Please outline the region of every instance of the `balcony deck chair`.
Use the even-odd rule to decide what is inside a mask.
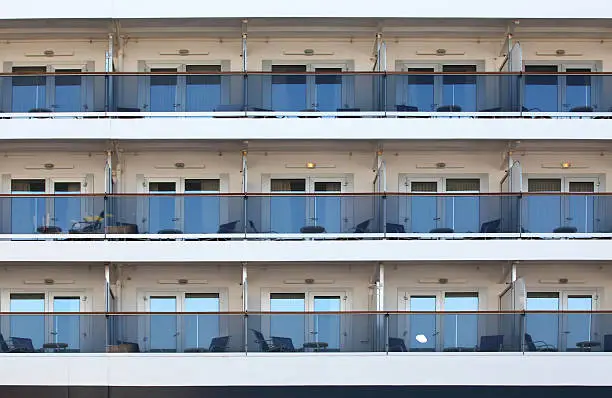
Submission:
[[[606,352],[612,352],[612,334],[607,334],[603,336],[603,351]]]
[[[481,336],[480,340],[480,344],[477,351],[484,352],[498,352],[503,351],[503,345],[504,335],[490,335],[488,336]]]
[[[206,348],[195,347],[193,348],[187,348],[183,351],[187,353],[208,352],[226,352],[227,348],[229,342],[230,336],[222,336],[220,337],[215,337],[211,339],[210,347]]]
[[[450,233],[454,233],[454,229],[450,228],[443,227],[439,228],[435,228],[430,230],[429,233],[435,233],[439,234]]]
[[[388,342],[388,351],[391,352],[408,352],[404,339],[395,337],[389,337]]]
[[[359,108],[339,108],[336,110],[338,113],[347,112],[361,112],[361,109]],[[361,118],[361,116],[340,116],[339,114],[338,118]]]
[[[291,338],[287,337],[270,336],[271,341],[273,346],[277,348],[281,352],[302,352],[305,350],[302,348],[295,348],[295,347]]]
[[[32,353],[39,352],[39,350],[36,350],[33,345],[32,339],[28,338],[16,337],[11,337],[10,339],[12,342],[12,352],[27,353]]]
[[[103,231],[104,209],[99,215],[91,220],[86,220],[74,222],[68,232],[70,234],[91,234],[102,233]]]
[[[279,352],[280,348],[276,347],[272,344],[271,340],[266,340],[264,336],[260,331],[253,329],[249,329],[254,335],[256,339],[255,341],[258,345],[260,349],[261,352]]]
[[[594,112],[594,108],[591,106],[578,106],[570,109],[569,112],[576,113],[590,113]],[[582,119],[584,117],[580,116],[578,118]],[[589,116],[585,118],[592,118]]]
[[[310,226],[304,226],[300,228],[300,233],[305,234],[313,234],[326,233],[326,231],[324,227],[319,225],[314,225]]]
[[[530,352],[557,352],[558,350],[557,348],[542,341],[534,341],[529,333],[525,333],[524,337],[526,350]]]
[[[237,229],[240,222],[240,220],[230,222],[219,225],[218,229],[216,233],[219,234],[238,234],[244,232],[242,231],[238,231]],[[215,238],[211,240],[216,240],[222,241],[229,240],[229,238]],[[210,240],[211,239],[204,239],[206,240]]]
[[[571,226],[560,226],[562,227],[558,227],[553,230],[553,233],[563,233],[568,234],[577,233],[577,227]]]
[[[11,349],[10,349],[8,344],[7,343],[4,339],[3,335],[0,332],[0,353],[6,353],[11,352]]]

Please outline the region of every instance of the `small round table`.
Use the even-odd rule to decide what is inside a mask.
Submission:
[[[588,352],[592,351],[592,348],[599,347],[601,346],[601,343],[596,341],[583,341],[581,342],[577,342],[575,346],[581,350],[579,351]]]
[[[324,342],[307,342],[303,344],[304,351],[305,350],[311,350],[315,352],[322,351],[326,350],[328,347],[328,343]]]

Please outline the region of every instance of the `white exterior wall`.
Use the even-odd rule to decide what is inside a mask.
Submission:
[[[436,3],[407,3],[395,0],[382,7],[373,7],[371,3],[364,0],[360,0],[349,3],[343,0],[325,1],[317,0],[308,4],[293,3],[289,6],[281,0],[266,0],[255,3],[243,0],[229,4],[227,3],[205,4],[192,0],[178,0],[171,4],[159,0],[151,1],[145,8],[137,0],[112,0],[94,7],[83,7],[77,0],[62,0],[52,6],[43,2],[36,1],[27,5],[20,3],[9,4],[3,14],[4,19],[25,18],[159,18],[206,16],[211,17],[320,17],[321,15],[329,17],[382,17],[386,18],[405,17],[423,17],[512,18],[607,18],[612,16],[612,12],[606,0],[594,0],[588,7],[574,8],[575,3],[565,0],[558,2],[550,0],[541,1],[535,4],[527,0],[516,0],[510,5],[503,2],[492,2],[484,0],[472,0],[460,3],[449,0],[442,0]]]
[[[89,312],[106,312],[105,298],[104,265],[97,263],[74,265],[67,264],[57,265],[16,265],[8,263],[2,267],[0,281],[0,312],[10,312],[10,293],[54,293],[79,294],[87,297],[83,310]],[[65,282],[57,285],[46,285],[40,282],[46,279]]]
[[[351,71],[372,71],[374,64],[373,56],[374,36],[370,39],[353,39],[337,37],[331,32],[329,37],[283,38],[279,33],[267,39],[255,38],[248,39],[248,71],[261,71],[265,61],[282,64],[346,64]],[[125,72],[138,72],[138,60],[158,65],[167,64],[217,64],[229,62],[231,71],[242,72],[241,43],[240,38],[219,39],[209,34],[201,39],[185,38],[160,39],[129,37],[123,49],[123,66],[116,60],[117,70]],[[402,63],[417,64],[465,63],[476,62],[485,66],[482,71],[491,72],[498,71],[503,59],[499,57],[503,39],[475,39],[455,38],[450,31],[446,40],[437,38],[397,38],[390,33],[384,37],[387,47],[387,71],[401,70]],[[0,44],[0,63],[12,62],[13,66],[82,65],[93,61],[96,72],[105,72],[105,53],[108,49],[108,40],[54,40],[52,34],[47,40],[25,40],[5,41]],[[612,46],[611,42],[585,38],[573,39],[569,33],[567,38],[553,39],[518,38],[522,47],[524,61],[540,63],[567,63],[571,64],[594,62],[603,66],[603,72],[612,70]],[[417,52],[430,53],[442,47],[450,52],[460,52],[465,54],[440,57],[428,55],[417,55]],[[536,52],[551,53],[561,48],[571,54],[581,54],[577,56],[554,57],[550,56],[538,56]],[[46,50],[72,55],[52,58],[26,56],[42,53]],[[305,49],[312,49],[319,53],[327,53],[331,55],[296,56],[282,54],[300,52]],[[194,54],[187,57],[160,55],[176,52],[180,49],[187,49]],[[115,48],[115,55],[119,54],[119,48]]]
[[[243,312],[241,276],[242,270],[240,263],[186,264],[144,264],[115,264],[111,271],[112,289],[116,299],[115,312],[149,312],[144,296],[187,293],[218,293],[220,297],[220,312]],[[344,311],[375,311],[374,287],[369,287],[375,276],[375,263],[253,263],[247,264],[248,284],[248,311],[270,311],[269,293],[332,293],[346,296]],[[507,262],[418,262],[384,262],[384,311],[407,311],[404,295],[428,295],[447,292],[479,292],[479,311],[499,311],[499,295],[507,286]],[[104,264],[98,263],[71,265],[15,265],[10,263],[2,267],[2,279],[0,283],[0,312],[10,312],[10,293],[80,294],[88,297],[82,311],[105,312]],[[612,262],[589,263],[585,262],[521,262],[517,267],[517,275],[525,280],[527,291],[564,292],[593,294],[597,297],[594,309],[606,311],[612,309],[612,295],[608,293],[612,286]],[[205,283],[186,285],[159,283],[179,279],[205,281]],[[32,284],[45,279],[52,279],[65,282],[56,285]],[[566,285],[543,283],[563,278],[576,282]],[[444,285],[428,282],[444,277],[450,281]],[[314,279],[314,284],[296,283],[307,279]]]
[[[93,152],[91,153],[55,152],[50,151],[41,153],[29,152],[10,152],[0,158],[0,174],[9,175],[11,179],[47,179],[47,189],[50,194],[51,184],[55,178],[61,181],[84,182],[88,174],[93,175],[93,186],[86,186],[87,193],[103,193],[105,189],[104,169],[106,160],[106,154]],[[0,193],[10,193],[10,185],[6,187],[0,186]],[[49,170],[44,168],[45,163],[52,163],[57,168]]]

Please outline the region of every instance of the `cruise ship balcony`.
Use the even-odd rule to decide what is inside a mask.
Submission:
[[[67,305],[61,309],[61,300],[55,299],[57,311],[52,313],[17,312],[1,314],[0,323],[7,332],[0,342],[0,353],[200,353],[204,354],[237,353],[318,353],[378,353],[382,355],[397,355],[401,353],[513,352],[520,353],[581,352],[612,352],[612,314],[607,312],[532,312],[528,311],[514,312],[334,312],[334,300],[315,299],[315,306],[321,307],[321,312],[227,313],[181,313],[169,312],[147,313],[90,313],[82,314],[66,312],[71,304],[68,299],[63,300]],[[298,308],[299,298],[284,293],[284,306]],[[188,301],[206,301],[206,295],[192,294]],[[152,298],[152,303],[157,300],[162,307],[163,297]]]
[[[258,139],[325,138],[364,139],[463,139],[468,138],[497,139],[585,138],[575,134],[576,129],[590,128],[594,137],[606,137],[602,120],[612,117],[612,80],[608,74],[571,72],[564,73],[528,72],[517,73],[433,72],[428,71],[375,73],[339,72],[329,68],[314,72],[295,71],[285,66],[284,72],[204,73],[79,74],[74,73],[3,75],[0,80],[3,139],[37,138],[122,139],[169,138],[176,139]],[[532,119],[563,119],[564,123],[542,127]],[[546,136],[548,130],[555,130],[555,136]],[[265,119],[255,123],[244,119]],[[490,119],[504,119],[503,125]],[[589,124],[582,127],[581,120],[587,119]],[[458,134],[459,130],[471,132]]]
[[[441,73],[421,67],[409,72],[343,72],[338,68],[319,68],[314,72],[307,72],[305,67],[278,66],[281,72],[213,72],[98,73],[63,72],[44,74],[4,74],[0,77],[1,109],[4,118],[63,117],[249,117],[294,117],[309,118],[332,117],[408,117],[535,118],[539,117],[586,118],[612,117],[612,75],[605,73],[566,72],[560,73],[533,71],[510,73],[476,72],[460,66]]]
[[[11,240],[83,240],[87,239],[108,240],[236,240],[425,239],[521,239],[564,238],[579,239],[612,238],[612,197],[606,193],[403,193],[328,193],[306,194],[284,193],[252,194],[185,193],[87,195],[66,193],[43,195],[17,193],[0,197],[0,239]]]

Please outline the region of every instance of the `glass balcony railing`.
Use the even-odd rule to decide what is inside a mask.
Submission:
[[[78,195],[72,194],[39,195],[21,194],[0,196],[0,234],[16,239],[116,239],[120,238],[189,239],[270,239],[317,238],[332,239],[355,238],[363,239],[444,237],[453,239],[470,238],[570,237],[577,238],[612,237],[612,196],[607,194],[567,193],[474,194],[468,193],[414,194],[349,194],[331,193],[309,194],[188,194],[159,193],[153,194]]]
[[[199,117],[292,117],[309,118],[332,117],[473,117],[482,118],[511,117],[540,118],[545,117],[606,118],[612,117],[612,73],[567,73],[547,74],[532,72],[515,73],[387,72],[318,72],[281,73],[259,72],[237,73],[228,72],[194,73],[159,72],[145,73],[92,73],[0,74],[0,111],[7,117],[69,117],[79,117],[81,113],[91,113],[91,117],[148,117],[177,115]],[[51,115],[30,115],[34,113]]]
[[[195,313],[50,313],[2,313],[0,319],[4,335],[0,334],[0,353],[97,353],[101,352],[122,353],[229,353],[263,352],[268,353],[327,353],[350,352],[392,353],[465,352],[612,352],[612,313],[603,312],[335,312],[320,312],[225,313],[217,312]]]

